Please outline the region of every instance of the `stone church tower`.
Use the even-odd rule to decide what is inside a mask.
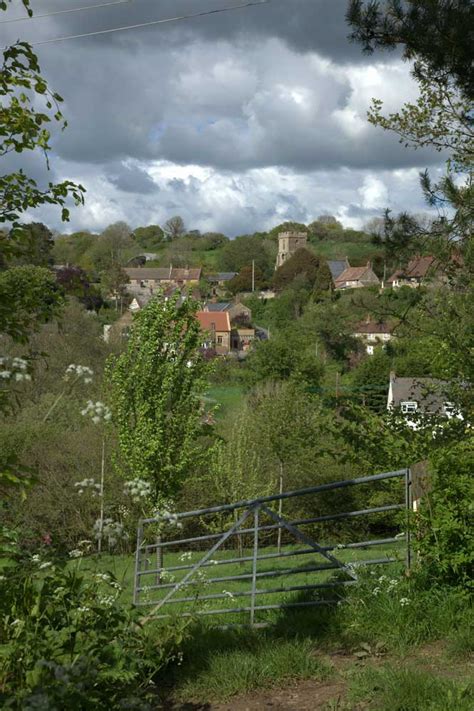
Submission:
[[[278,251],[275,270],[279,267],[293,255],[298,249],[306,247],[307,241],[307,234],[303,232],[281,232],[278,236]]]

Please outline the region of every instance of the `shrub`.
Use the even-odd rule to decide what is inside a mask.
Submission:
[[[449,447],[436,450],[431,459],[431,491],[425,495],[415,521],[417,535],[413,539],[418,552],[420,563],[426,575],[435,580],[452,585],[472,586],[472,574],[474,563],[474,530],[472,526],[472,517],[474,510],[474,479],[472,475],[472,463],[474,450],[472,437]]]
[[[111,573],[97,572],[79,573],[80,561],[48,560],[39,553],[27,559],[18,554],[11,556],[0,577],[0,707],[16,709],[120,709],[125,708],[148,709],[154,694],[153,678],[159,669],[172,658],[181,640],[183,628],[170,626],[157,628],[154,622],[141,627],[137,611],[117,602],[121,587]]]

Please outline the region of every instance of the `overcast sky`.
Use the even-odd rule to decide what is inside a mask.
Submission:
[[[324,212],[336,215],[346,226],[360,226],[385,209],[419,211],[425,210],[418,184],[418,172],[425,167],[438,171],[439,154],[403,149],[397,138],[367,124],[366,113],[372,97],[384,99],[388,111],[417,96],[407,65],[394,54],[363,55],[359,46],[349,43],[344,18],[346,0],[273,0],[267,4],[163,25],[36,46],[42,69],[51,86],[64,97],[64,112],[69,124],[65,133],[54,132],[50,180],[73,179],[87,188],[86,207],[74,209],[68,227],[61,225],[58,210],[46,209],[28,214],[31,219],[41,220],[61,231],[84,229],[98,231],[116,220],[125,220],[133,227],[161,222],[180,213],[189,229],[216,230],[232,235],[268,229],[284,220],[311,221]],[[246,0],[130,0],[126,4],[0,25],[2,46],[20,39],[35,41],[149,21],[232,5]],[[20,166],[39,180],[45,179],[42,156],[26,155],[4,158],[3,173]],[[107,0],[31,0],[36,14],[96,4]],[[0,20],[24,16],[20,0],[14,0],[7,13],[1,13]]]

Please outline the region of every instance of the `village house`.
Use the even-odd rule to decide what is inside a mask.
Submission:
[[[256,337],[256,332],[254,328],[236,327],[238,328],[232,328],[231,335],[231,346],[232,350],[243,353],[245,353],[249,351]]]
[[[207,302],[204,307],[204,311],[211,313],[228,313],[231,325],[231,350],[243,353],[247,352],[251,347],[256,337],[256,331],[251,325],[252,313],[250,308],[239,302],[235,303],[229,302]]]
[[[135,268],[125,268],[124,270],[129,278],[129,284],[127,284],[127,290],[131,295],[138,296],[152,295],[157,289],[161,289],[169,285],[179,288],[185,287],[190,288],[197,287],[201,277],[201,268],[174,268],[172,266],[164,268],[143,267]]]
[[[365,346],[368,355],[373,355],[375,348],[379,345],[383,345],[391,340],[393,327],[386,323],[371,321],[368,316],[367,319],[357,324],[352,335],[363,342]]]
[[[304,232],[281,232],[278,236],[278,251],[275,269],[276,269],[283,265],[298,249],[305,248],[307,244],[307,234]]]
[[[343,272],[350,267],[349,261],[346,256],[344,260],[328,260],[327,263],[329,269],[331,273],[331,275],[334,286],[336,281]]]
[[[226,355],[230,353],[231,347],[231,328],[229,314],[224,311],[217,312],[203,311],[196,311],[196,317],[200,324],[202,332],[206,334],[205,340],[203,342],[203,348],[208,349],[214,349],[218,355]]]
[[[215,312],[224,311],[228,313],[231,323],[236,319],[245,320],[250,324],[252,317],[252,313],[250,308],[240,302],[232,303],[234,302],[207,302],[203,308],[204,311]]]
[[[437,270],[437,260],[432,256],[416,256],[409,261],[408,265],[404,268],[399,269],[393,273],[386,283],[394,288],[399,288],[403,286],[407,286],[412,288],[416,288],[425,285],[435,274]]]
[[[456,412],[446,393],[448,386],[448,382],[433,378],[425,378],[399,377],[392,371],[390,375],[387,403],[387,411],[398,411],[406,417],[407,424],[414,429],[418,428],[417,415],[440,416],[450,419],[459,416]],[[416,418],[410,420],[410,416]]]
[[[238,272],[220,272],[215,274],[210,274],[206,276],[206,279],[212,287],[212,291],[213,295],[217,295],[218,293],[227,291],[228,282],[238,275]]]
[[[366,287],[373,286],[378,286],[380,283],[379,279],[372,269],[370,261],[365,266],[357,267],[348,267],[335,279],[335,289],[340,290]]]

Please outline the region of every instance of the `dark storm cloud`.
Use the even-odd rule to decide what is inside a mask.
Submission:
[[[402,150],[395,138],[366,124],[366,112],[372,96],[381,96],[393,111],[412,93],[406,68],[394,62],[396,55],[368,57],[347,40],[348,30],[344,18],[347,0],[274,0],[261,6],[158,26],[36,47],[42,67],[52,87],[65,97],[64,112],[70,124],[64,134],[54,130],[51,180],[69,178],[83,183],[88,189],[86,207],[73,213],[74,225],[98,230],[120,218],[134,225],[159,222],[179,212],[190,227],[222,230],[232,234],[258,229],[289,219],[309,221],[322,212],[332,212],[349,220],[361,220],[401,194],[408,202],[412,199],[403,176],[411,166],[423,166],[439,160],[439,155]],[[20,37],[33,41],[144,22],[233,4],[232,0],[133,0],[127,4],[0,26],[0,37],[4,45]],[[41,156],[24,155],[4,160],[4,172],[22,167],[42,181],[46,176]],[[36,14],[81,5],[71,0],[51,0],[33,4]],[[5,17],[22,14],[18,3]],[[46,209],[45,220],[54,221],[54,210]]]
[[[160,46],[185,46],[196,40],[212,41],[227,40],[232,42],[244,36],[254,42],[274,37],[281,39],[295,52],[315,51],[337,61],[366,62],[360,48],[348,41],[349,29],[345,22],[346,0],[271,0],[269,3],[234,11],[193,18],[177,22],[124,32],[89,37],[84,41],[89,48],[111,46],[122,48],[126,45],[140,44],[156,48]],[[28,41],[36,41],[143,23],[221,8],[238,3],[233,0],[160,0],[159,6],[155,0],[132,0],[127,4],[97,8],[87,11],[60,15],[4,26],[2,34],[15,39],[19,31]],[[68,9],[62,0],[50,0],[47,6],[36,4],[35,14]],[[9,11],[9,17],[24,15],[24,11],[18,7]],[[61,46],[70,46],[72,42]]]
[[[116,164],[108,168],[106,172],[106,176],[110,183],[119,189],[125,192],[147,194],[157,192],[159,189],[150,176],[143,170],[136,166],[130,166],[122,164]]]

